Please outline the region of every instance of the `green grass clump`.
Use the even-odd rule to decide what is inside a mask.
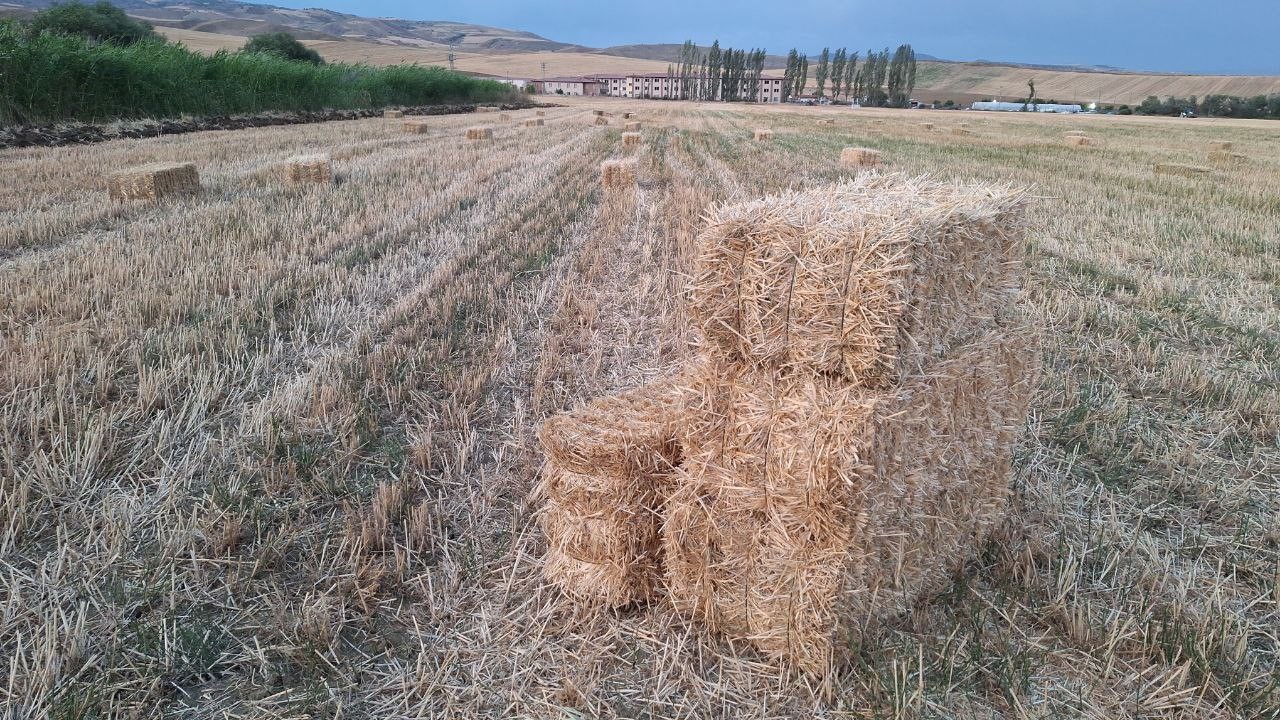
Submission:
[[[151,117],[206,116],[274,111],[308,111],[457,102],[495,102],[512,97],[515,91],[500,82],[476,79],[441,68],[403,65],[383,68],[343,64],[313,65],[264,54],[219,52],[207,57],[178,44],[148,40],[127,46],[94,43],[79,37],[47,33],[33,34],[14,24],[0,24],[0,124],[45,123],[66,120],[97,121]]]

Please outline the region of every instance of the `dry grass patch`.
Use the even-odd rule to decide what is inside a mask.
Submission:
[[[1212,169],[1204,166],[1178,163],[1157,163],[1153,165],[1153,173],[1161,175],[1172,175],[1190,178],[1202,177],[1211,173]]]

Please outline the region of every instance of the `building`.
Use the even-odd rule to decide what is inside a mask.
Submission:
[[[1029,105],[1019,102],[979,101],[971,105],[972,110],[1017,112],[1026,111],[1053,113],[1078,113],[1082,111],[1082,106],[1078,104],[1062,104],[1040,103]]]
[[[600,89],[599,94],[617,97],[658,99],[679,99],[681,95],[681,77],[664,73],[647,73],[643,74],[611,75],[592,75],[599,83]],[[755,102],[777,103],[782,101],[782,78],[761,76]],[[708,81],[706,76],[692,78],[692,91],[697,95]],[[748,83],[744,79],[743,86]]]
[[[590,76],[582,77],[566,77],[550,78],[540,81],[540,92],[547,94],[582,96],[597,96],[601,94],[601,83],[597,78]]]
[[[510,85],[522,91],[526,90],[527,86],[534,84],[533,80],[521,78],[491,78],[499,82]]]

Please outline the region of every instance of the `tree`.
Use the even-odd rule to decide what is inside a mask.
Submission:
[[[852,100],[855,96],[855,84],[858,68],[858,54],[855,50],[855,52],[847,54],[844,76],[844,90],[847,97]]]
[[[830,71],[830,51],[828,47],[824,47],[819,56],[818,62],[815,71],[815,79],[817,86],[817,96],[822,98],[825,94],[825,87]]]
[[[722,53],[717,39],[713,43],[707,54],[707,70],[708,82],[704,92],[704,99],[709,100],[716,100],[719,96],[719,89],[722,58]]]
[[[795,95],[802,95],[807,85],[809,69],[809,62],[807,58],[807,54],[801,54],[800,56],[796,78]]]
[[[30,23],[30,30],[35,33],[46,32],[68,35],[78,35],[94,41],[128,45],[147,40],[163,40],[154,30],[150,24],[132,19],[121,9],[103,0],[88,6],[74,0],[65,4],[55,4],[34,16]]]
[[[1023,111],[1028,111],[1028,105],[1035,102],[1036,95],[1035,90],[1034,78],[1029,78],[1028,83],[1029,93],[1027,99],[1023,105]]]
[[[887,70],[888,92],[888,104],[895,107],[904,107],[908,105],[915,81],[915,59],[914,52],[910,45],[904,44],[899,46],[895,52]],[[888,57],[887,47],[884,52],[884,59]]]
[[[833,99],[840,98],[846,60],[846,52],[844,48],[840,48],[834,54],[831,65],[832,95]]]
[[[868,51],[862,75],[862,90],[865,95],[867,105],[877,107],[886,105],[888,97],[884,89],[889,65],[889,51],[887,47],[882,52]]]
[[[305,46],[292,35],[286,32],[278,32],[252,36],[240,52],[267,54],[295,61],[307,62],[316,65],[324,64],[323,58],[314,50]]]
[[[787,62],[782,85],[782,101],[787,102],[792,95],[799,66],[799,55],[796,49],[792,48],[789,52],[787,58]]]

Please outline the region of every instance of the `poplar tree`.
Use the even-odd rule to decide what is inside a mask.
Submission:
[[[787,62],[782,85],[782,101],[785,102],[793,95],[793,91],[799,67],[799,56],[796,49],[792,48],[789,52],[787,58]]]
[[[828,47],[824,47],[819,56],[818,62],[815,71],[816,93],[819,98],[824,97],[826,83],[830,70],[830,51]]]
[[[807,58],[807,54],[801,54],[797,71],[795,95],[803,95],[807,84],[809,69],[809,62]]]
[[[840,98],[846,60],[846,49],[840,48],[834,54],[831,65],[832,95],[833,99],[838,99]]]
[[[852,99],[854,92],[855,79],[857,74],[858,60],[858,52],[847,53],[844,75],[844,86],[846,97]]]
[[[719,96],[718,90],[722,61],[722,53],[717,39],[713,43],[707,54],[707,65],[708,87],[705,93],[704,99],[709,100],[716,100]]]

